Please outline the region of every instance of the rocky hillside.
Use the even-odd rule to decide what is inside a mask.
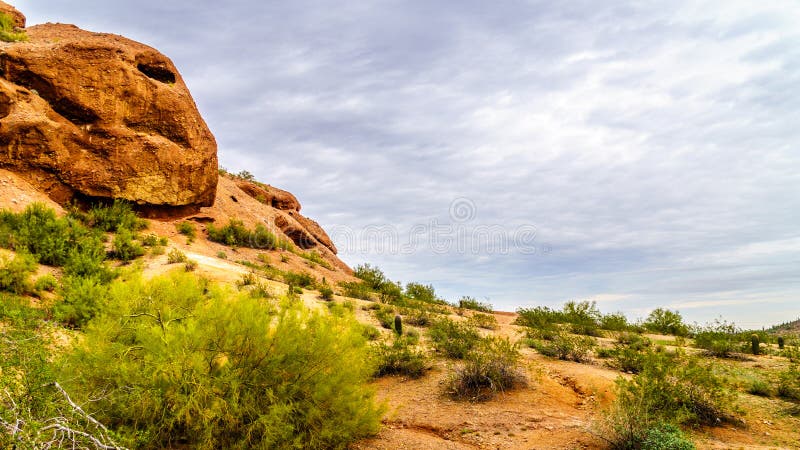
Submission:
[[[224,225],[231,219],[242,220],[247,226],[264,225],[279,237],[291,240],[300,250],[315,250],[336,269],[349,275],[350,269],[336,257],[337,250],[324,230],[316,222],[299,214],[300,204],[292,194],[251,180],[220,176],[217,161],[217,145],[178,70],[169,58],[152,48],[117,35],[85,31],[73,25],[49,24],[26,27],[24,15],[8,4],[0,2],[0,11],[12,18],[22,39],[0,43],[0,169],[5,169],[0,192],[0,206],[15,208],[46,198],[63,206],[75,201],[86,204],[119,198],[131,202],[146,216],[168,222],[189,219],[205,225],[213,223]]]

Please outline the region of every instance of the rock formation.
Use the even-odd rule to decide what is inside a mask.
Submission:
[[[215,140],[201,116],[177,69],[169,59],[152,48],[116,35],[87,32],[71,25],[47,24],[27,28],[28,42],[0,43],[0,166],[22,174],[34,185],[62,203],[76,196],[92,198],[120,198],[143,205],[164,206],[211,205],[214,199],[218,172]]]

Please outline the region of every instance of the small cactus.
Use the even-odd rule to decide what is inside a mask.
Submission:
[[[780,335],[777,339],[777,341],[779,349],[783,350],[784,348],[785,342],[783,337],[781,336]]]
[[[402,335],[402,319],[400,315],[396,315],[394,319],[394,330],[397,334],[398,336]]]
[[[752,334],[751,337],[751,342],[752,352],[755,356],[759,354],[760,347],[759,336],[756,334]]]

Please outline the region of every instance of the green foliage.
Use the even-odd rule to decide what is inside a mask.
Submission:
[[[563,360],[568,360],[578,362],[584,362],[588,360],[592,349],[596,344],[594,339],[588,336],[577,336],[562,332],[560,332],[550,341],[531,340],[529,344],[540,353],[549,357],[554,357]]]
[[[518,316],[514,323],[528,328],[528,333],[531,338],[538,339],[545,339],[549,340],[555,337],[558,333],[558,323],[562,322],[561,312],[542,306],[531,308],[521,308],[517,310]]]
[[[681,430],[673,425],[665,423],[655,425],[649,429],[645,430],[641,444],[640,450],[695,450],[696,448],[692,441],[687,438],[681,431]]]
[[[304,253],[300,253],[300,256],[313,264],[317,264],[329,270],[333,270],[333,266],[329,262],[322,258],[322,257],[319,253],[315,251]]]
[[[187,244],[191,244],[197,237],[197,233],[195,225],[191,222],[187,221],[183,221],[176,224],[176,230],[181,234],[187,237]]]
[[[617,381],[617,395],[602,432],[613,448],[626,449],[644,449],[644,442],[650,441],[652,446],[657,443],[651,431],[665,423],[676,425],[685,424],[715,426],[731,418],[733,395],[725,389],[723,380],[714,374],[709,365],[701,363],[699,359],[673,355],[662,352],[648,353],[641,372],[629,380],[619,377]]]
[[[3,13],[0,13],[0,41],[7,42],[20,42],[27,41],[28,37],[25,31],[15,31],[15,26],[13,18],[7,14]]]
[[[752,379],[747,387],[747,392],[754,395],[765,397],[769,397],[773,395],[772,388],[769,383],[764,380],[760,378]]]
[[[330,301],[334,299],[334,292],[332,288],[328,285],[326,284],[327,285],[322,285],[319,289],[320,295],[323,300]]]
[[[459,300],[458,305],[459,308],[469,309],[477,311],[489,313],[493,312],[493,307],[489,302],[484,303],[479,301],[472,297],[464,296]]]
[[[270,303],[244,295],[236,296],[189,274],[177,273],[147,281],[139,279],[114,283],[101,313],[87,326],[84,338],[62,366],[78,404],[92,398],[97,418],[112,425],[131,447],[158,448],[180,445],[189,448],[345,448],[349,443],[377,431],[381,413],[365,384],[374,372],[367,344],[352,317],[343,318],[309,310],[297,302]],[[95,395],[99,386],[105,392],[101,397]]]
[[[571,324],[572,331],[575,333],[590,336],[600,336],[599,326],[601,314],[597,307],[596,302],[583,301],[579,302],[571,301],[567,301],[564,306],[561,314],[564,322]]]
[[[128,202],[121,200],[114,200],[111,205],[95,205],[84,215],[74,213],[72,214],[80,218],[89,226],[106,232],[115,232],[122,228],[135,232],[147,228],[147,222],[139,218],[133,210]]]
[[[737,348],[738,339],[737,334],[737,329],[733,323],[716,320],[713,324],[709,324],[704,327],[697,330],[694,335],[694,342],[696,347],[705,350],[711,355],[721,357],[729,357]]]
[[[462,322],[457,322],[447,318],[442,318],[433,322],[427,332],[432,344],[436,351],[442,353],[448,358],[459,359],[465,358],[470,351],[477,345],[481,338],[478,330],[474,327]]]
[[[600,328],[611,331],[616,331],[618,332],[630,330],[631,326],[628,321],[626,317],[623,313],[619,312],[619,313],[606,314],[601,317],[600,322]]]
[[[62,284],[61,301],[54,306],[55,317],[61,322],[68,326],[75,328],[81,328],[99,312],[105,301],[108,291],[108,287],[95,277],[64,277]]]
[[[495,337],[482,338],[476,346],[467,353],[463,366],[459,367],[447,382],[446,392],[454,399],[474,401],[484,401],[489,399],[499,392],[504,392],[516,386],[525,382],[525,377],[519,366],[520,355],[517,344],[512,344],[509,340]]]
[[[144,255],[144,248],[139,243],[135,241],[133,233],[127,229],[123,228],[119,228],[112,242],[112,256],[122,261],[127,262]]]
[[[37,292],[53,292],[58,286],[58,280],[51,274],[46,274],[41,276],[35,281],[33,289]]]
[[[17,294],[22,294],[27,293],[31,290],[30,277],[37,269],[37,265],[35,257],[25,252],[19,252],[11,259],[4,256],[0,257],[0,291],[11,292]]]
[[[228,224],[221,228],[217,228],[212,224],[207,227],[208,236],[210,240],[234,247],[244,247],[269,250],[280,249],[287,250],[291,248],[291,244],[287,241],[279,239],[263,225],[259,224],[252,230],[248,229],[241,220],[231,219]]]
[[[285,283],[291,286],[303,288],[307,288],[312,287],[316,283],[316,279],[311,275],[307,273],[303,272],[293,272],[289,271],[289,272],[284,273],[283,278]]]
[[[397,336],[391,346],[382,342],[374,347],[374,351],[378,364],[375,374],[376,377],[391,375],[403,375],[414,379],[419,378],[425,374],[426,369],[430,366],[430,362],[429,358],[425,352],[414,345],[413,339],[406,336]]]
[[[188,260],[188,258],[183,252],[176,248],[172,248],[168,254],[167,259],[168,264],[186,263]]]
[[[778,395],[784,398],[795,401],[800,401],[800,368],[796,365],[791,365],[786,371],[782,372],[779,376],[777,392]]]
[[[485,329],[490,330],[495,330],[499,327],[497,319],[492,314],[475,313],[466,321],[471,325],[476,327]]]
[[[375,317],[383,328],[391,330],[395,329],[394,328],[394,319],[395,313],[393,308],[379,305],[379,308],[374,309],[374,313]]]
[[[688,326],[684,324],[681,314],[677,311],[673,311],[662,308],[657,308],[651,312],[643,324],[646,329],[655,332],[678,336],[686,336],[690,333]]]
[[[405,295],[414,300],[427,303],[440,304],[444,304],[445,302],[437,297],[434,289],[432,285],[425,285],[413,282],[407,284],[405,290]]]

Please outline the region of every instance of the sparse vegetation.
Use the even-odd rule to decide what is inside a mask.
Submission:
[[[481,338],[479,333],[476,328],[465,323],[454,321],[448,318],[442,318],[435,321],[428,330],[428,335],[435,350],[441,353],[448,358],[459,359],[464,359],[471,350],[477,345]]]
[[[4,13],[0,13],[0,41],[7,42],[20,42],[27,41],[28,37],[25,31],[17,31],[12,17]]]
[[[529,341],[529,345],[543,355],[560,359],[578,362],[583,362],[587,361],[591,353],[592,348],[596,345],[594,339],[588,336],[577,336],[563,332],[559,332],[552,340],[539,340],[533,339]]]
[[[673,311],[662,308],[657,308],[651,312],[643,324],[646,329],[654,332],[678,336],[687,336],[689,333],[689,327],[684,324],[681,314],[677,311]]]
[[[197,235],[196,228],[194,224],[188,221],[183,221],[176,224],[176,230],[187,238],[187,244],[191,244],[196,239]]]
[[[415,346],[413,339],[406,336],[397,336],[391,346],[381,342],[375,346],[375,353],[378,363],[375,375],[377,377],[389,375],[402,375],[412,378],[418,378],[423,376],[430,363],[429,359],[425,352]]]
[[[493,311],[493,307],[490,303],[486,302],[481,302],[472,297],[464,296],[459,300],[458,305],[459,308],[468,309],[487,313],[491,313]]]
[[[479,313],[475,313],[466,321],[471,325],[476,327],[485,329],[490,330],[496,330],[498,327],[498,321],[494,316],[490,314]]]
[[[252,230],[248,229],[241,220],[231,219],[228,224],[223,227],[218,228],[212,224],[207,227],[209,240],[234,247],[244,247],[270,250],[279,249],[290,250],[291,244],[287,241],[279,239],[263,225],[259,224]]]
[[[520,356],[517,344],[513,344],[507,339],[488,337],[480,340],[475,347],[466,354],[463,365],[457,368],[448,381],[446,391],[452,397],[459,400],[484,401],[492,398],[495,394],[504,392],[525,383],[526,378],[519,365]]]

